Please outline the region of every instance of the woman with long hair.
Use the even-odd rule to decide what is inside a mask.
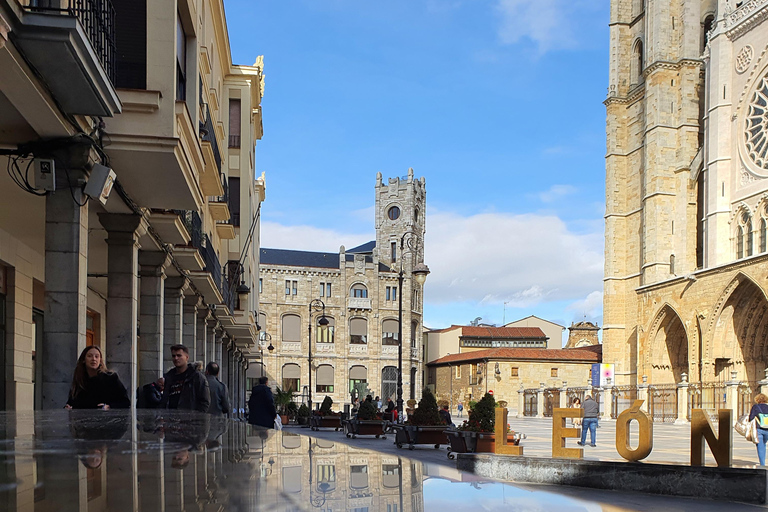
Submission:
[[[768,442],[768,403],[768,396],[762,393],[755,395],[755,403],[750,410],[749,421],[756,420],[757,424],[757,436],[756,443],[759,462],[760,466],[765,466],[766,448],[766,442]]]
[[[130,401],[127,391],[117,374],[108,370],[105,364],[101,349],[96,346],[88,346],[81,353],[78,359],[74,374],[68,401],[64,408],[71,409],[100,409],[107,410],[111,408],[130,408]]]

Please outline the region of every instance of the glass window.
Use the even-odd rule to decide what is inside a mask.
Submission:
[[[551,368],[551,377],[558,377],[558,368]]]
[[[365,285],[361,284],[354,284],[351,290],[352,296],[352,297],[359,298],[367,298],[367,288]]]
[[[335,339],[335,323],[333,317],[326,317],[326,320],[328,320],[328,324],[326,326],[322,326],[318,323],[322,317],[316,319],[316,324],[315,328],[316,332],[316,343],[334,343]]]
[[[229,148],[239,148],[241,143],[241,99],[229,99]]]
[[[744,230],[742,226],[738,226],[737,243],[737,259],[740,259],[744,257]]]
[[[367,320],[363,318],[355,318],[350,320],[350,344],[367,344]]]
[[[319,295],[321,298],[324,297],[325,287],[325,283],[321,282],[320,285],[320,293]]]
[[[511,377],[519,377],[519,368],[517,367],[512,367],[511,370]]]
[[[398,324],[397,320],[387,319],[382,322],[382,345],[398,345]]]
[[[393,220],[397,220],[400,216],[400,212],[401,214],[400,208],[397,206],[394,206],[390,207],[387,213],[389,219],[395,221]]]
[[[287,342],[301,342],[301,320],[299,316],[294,314],[287,314],[282,317],[282,341]]]
[[[282,390],[287,391],[298,392],[300,389],[300,380],[301,370],[298,364],[291,363],[283,365],[283,369]]]
[[[760,222],[760,252],[763,253],[767,251],[767,247],[768,224],[765,218],[762,218]]]
[[[332,288],[331,287],[331,283],[326,283],[326,297],[328,297],[330,298],[332,294],[331,292]]]
[[[391,242],[391,262],[394,263],[397,261],[397,243],[395,242]]]
[[[292,293],[293,295],[297,295],[298,282],[296,281],[292,281]]]
[[[747,232],[747,240],[746,255],[750,257],[753,253],[753,235],[752,224],[751,219],[746,223],[745,228]]]
[[[291,287],[291,282],[290,280],[286,280],[285,283],[285,295],[290,295]]]
[[[177,36],[176,40],[177,46],[176,50],[177,54],[177,68],[176,72],[177,76],[176,101],[182,101],[186,100],[186,35],[179,15],[177,15]]]
[[[368,465],[354,465],[350,467],[350,487],[355,490],[368,488]]]
[[[330,365],[319,365],[316,371],[316,392],[329,393],[334,393],[334,368]]]

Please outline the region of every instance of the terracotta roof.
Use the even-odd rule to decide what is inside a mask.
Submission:
[[[492,338],[496,339],[507,338],[526,338],[524,339],[539,338],[546,339],[547,337],[543,331],[538,327],[491,327],[471,326],[451,325],[450,327],[441,329],[431,330],[430,333],[442,333],[460,329],[461,331],[460,335],[475,338]]]
[[[488,359],[489,360],[511,359],[516,360],[560,360],[599,363],[602,359],[602,345],[596,345],[577,349],[549,349],[527,348],[498,348],[474,351],[448,355],[427,364],[431,366],[445,365],[451,363],[475,361]]]

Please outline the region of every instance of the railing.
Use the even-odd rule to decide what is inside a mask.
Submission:
[[[42,13],[65,14],[77,18],[83,28],[86,35],[109,79],[114,85],[116,70],[115,19],[115,11],[111,0],[65,0],[61,1],[43,0],[33,0],[24,8],[31,12]]]
[[[667,385],[649,386],[648,390],[649,412],[654,422],[666,422],[664,423],[674,422],[677,418],[677,387],[675,384]]]
[[[749,413],[753,404],[753,398],[755,394],[755,391],[759,392],[759,386],[755,381],[750,383],[742,383],[738,389],[738,401],[736,419]]]
[[[549,388],[544,390],[544,417],[552,417],[554,408],[560,408],[560,388]]]
[[[211,116],[209,106],[201,101],[201,116],[204,118],[201,120],[200,133],[201,140],[211,143],[212,148],[214,155],[214,159],[220,175],[221,173],[221,156],[217,141]]]
[[[615,419],[625,410],[629,409],[637,398],[637,387],[632,385],[628,386],[616,386],[612,388],[611,413],[611,418]]]
[[[538,401],[537,397],[538,389],[524,389],[524,416],[529,417],[533,417],[537,416],[538,412]]]
[[[229,205],[229,190],[228,181],[224,175],[220,175],[220,180],[222,185],[223,191],[223,195],[219,196],[213,196],[212,202],[223,203]]]
[[[241,144],[241,136],[239,135],[229,135],[229,147],[232,148],[239,148]]]
[[[695,383],[690,385],[688,389],[689,395],[687,417],[690,421],[691,413],[691,409],[695,408],[707,410],[712,420],[717,420],[718,416],[718,410],[726,408],[726,388],[724,384],[720,383]]]

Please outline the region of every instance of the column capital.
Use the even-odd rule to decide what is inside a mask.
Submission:
[[[173,296],[175,295],[183,297],[184,293],[187,289],[189,285],[189,281],[186,277],[182,276],[175,276],[166,278],[165,283],[165,292],[167,297]]]
[[[196,294],[189,294],[185,295],[184,302],[184,306],[193,306],[197,308],[201,307],[203,303],[202,297]]]
[[[148,226],[146,222],[142,216],[135,214],[98,213],[99,222],[109,233],[131,233],[138,237],[146,233]]]
[[[141,250],[139,254],[138,260],[140,268],[140,276],[153,277],[165,277],[165,269],[171,264],[171,255],[163,251],[145,251]]]

